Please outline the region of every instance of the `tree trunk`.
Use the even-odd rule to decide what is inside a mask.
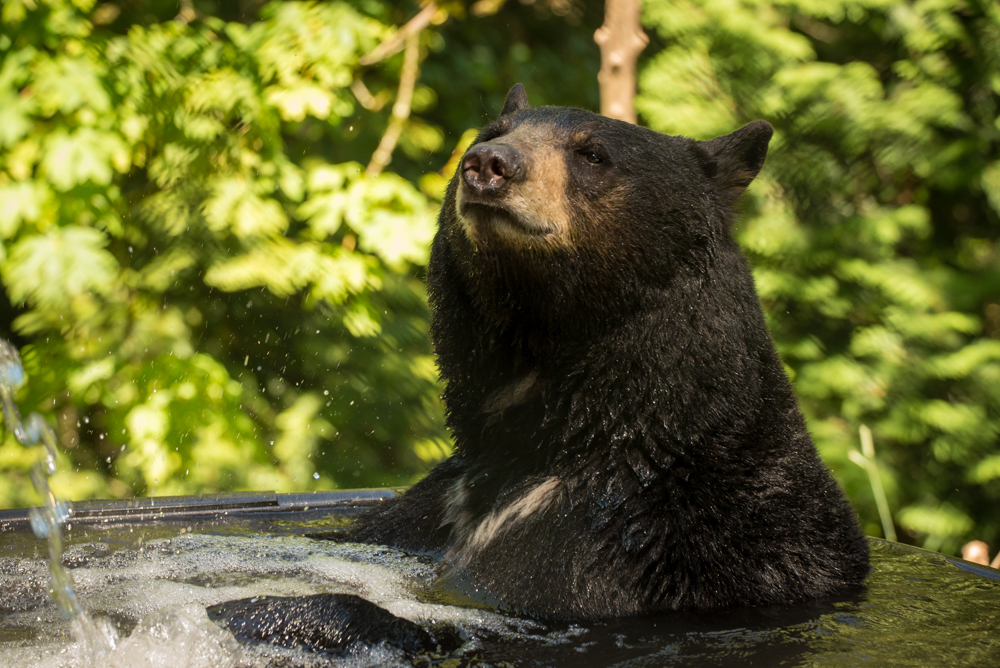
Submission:
[[[640,0],[606,0],[604,24],[595,32],[595,42],[600,46],[602,63],[599,77],[601,114],[613,118],[635,123],[637,119],[634,103],[636,88],[636,64],[639,55],[648,42],[648,38],[642,30],[640,22]]]

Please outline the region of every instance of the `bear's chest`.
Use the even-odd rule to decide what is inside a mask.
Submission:
[[[506,492],[483,512],[482,505],[474,499],[475,487],[464,474],[453,483],[444,501],[443,523],[451,527],[448,555],[452,558],[467,558],[488,548],[502,536],[513,532],[524,533],[548,511],[556,508],[560,503],[563,492],[560,478],[553,476],[531,480],[512,491]]]

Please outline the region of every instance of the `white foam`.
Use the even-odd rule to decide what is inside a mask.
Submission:
[[[144,617],[130,636],[117,647],[108,658],[106,664],[110,668],[234,668],[241,664],[242,650],[232,634],[211,622],[202,606],[195,604],[189,604],[184,606],[170,605]]]
[[[296,665],[308,666],[316,655],[260,645],[240,648],[231,635],[209,622],[204,607],[227,601],[258,596],[296,596],[320,593],[347,593],[359,595],[404,618],[423,623],[442,621],[513,637],[545,633],[541,625],[491,612],[422,602],[415,593],[435,580],[435,569],[426,560],[382,547],[346,544],[295,537],[245,537],[189,534],[147,542],[141,549],[122,549],[116,552],[98,544],[78,545],[67,551],[67,562],[81,564],[71,570],[83,607],[93,615],[113,619],[126,636],[110,659],[93,668],[195,668],[223,666],[263,666],[286,663],[279,658],[290,651]],[[35,639],[0,642],[0,665],[30,668],[88,668],[85,650],[46,595],[47,573],[43,562],[36,560],[1,559],[0,607],[11,611],[4,620],[4,627],[36,631]],[[380,665],[408,665],[400,651],[378,645],[361,654],[345,656],[335,663],[356,668]],[[314,665],[331,666],[328,655]]]

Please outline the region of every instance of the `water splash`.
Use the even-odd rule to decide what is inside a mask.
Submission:
[[[54,431],[39,413],[33,411],[23,422],[14,399],[15,392],[26,384],[26,376],[18,350],[8,341],[0,338],[0,396],[5,424],[24,447],[42,446],[42,455],[29,472],[34,487],[43,500],[43,505],[30,511],[31,526],[36,536],[48,541],[51,588],[50,594],[64,616],[71,621],[74,631],[84,646],[90,665],[97,665],[99,660],[113,650],[117,641],[117,634],[113,625],[103,620],[96,620],[86,613],[77,596],[71,575],[62,564],[63,543],[61,526],[72,516],[72,508],[67,502],[57,499],[49,484],[49,480],[56,471],[57,445]]]

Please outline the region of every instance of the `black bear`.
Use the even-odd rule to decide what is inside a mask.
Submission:
[[[484,129],[464,157],[448,189],[432,251],[428,274],[433,336],[456,453],[399,498],[361,518],[351,539],[442,554],[445,565],[440,586],[502,609],[550,618],[589,619],[667,610],[692,610],[783,603],[821,597],[863,581],[868,571],[868,546],[851,508],[818,456],[766,327],[750,271],[731,232],[734,203],[763,166],[772,128],[761,120],[709,142],[670,136],[578,109],[529,106],[523,87],[512,88],[499,119]]]

